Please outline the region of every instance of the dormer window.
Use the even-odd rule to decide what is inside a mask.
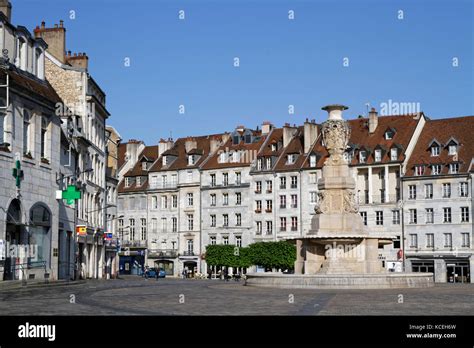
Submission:
[[[453,163],[449,164],[449,170],[450,174],[455,174],[459,173],[459,164],[457,163]]]
[[[381,162],[382,158],[382,153],[381,149],[376,149],[375,152],[375,162]]]
[[[362,163],[366,163],[367,156],[367,152],[365,151],[360,151],[359,154],[359,162]]]
[[[448,147],[449,155],[456,155],[457,153],[457,145],[455,144],[450,144]]]
[[[272,165],[272,160],[269,156],[266,160],[266,168],[267,170],[271,169]]]
[[[226,161],[226,152],[221,152],[219,158],[219,162],[221,163],[225,163]]]
[[[130,185],[130,179],[131,178],[127,177],[125,179],[125,187],[129,187]]]
[[[287,158],[287,164],[294,164],[296,160],[296,154],[289,154]]]
[[[237,151],[236,151],[232,153],[232,160],[234,163],[238,163],[240,160],[240,153]]]
[[[273,144],[271,144],[271,151],[275,152],[276,150],[277,152],[277,144],[275,143]]]
[[[419,165],[415,166],[415,175],[418,176],[422,176],[424,173],[424,166],[422,165]]]
[[[18,51],[18,57],[17,55],[18,62],[17,66],[22,70],[26,70],[27,66],[27,43],[25,39],[21,37],[21,38],[18,39],[19,44],[18,45],[19,50]]]
[[[246,144],[250,144],[251,142],[251,133],[249,132],[245,134],[245,142]]]
[[[390,157],[391,161],[397,161],[398,159],[398,149],[396,148],[392,148],[390,152]]]
[[[441,165],[437,164],[433,165],[432,166],[432,175],[440,175],[441,171]]]
[[[136,186],[141,186],[141,178],[139,175],[136,179]]]
[[[257,161],[257,170],[262,170],[262,160],[260,157]]]
[[[240,143],[240,135],[237,134],[233,136],[233,144],[236,145]]]
[[[148,170],[148,163],[146,162],[142,162],[142,170],[144,171]]]
[[[393,138],[395,134],[393,130],[392,129],[388,129],[385,133],[384,136],[386,140],[388,140],[393,139]]]
[[[168,158],[167,156],[163,156],[162,161],[163,166],[166,166],[168,163]]]
[[[440,152],[440,147],[437,145],[433,145],[431,148],[431,156],[439,156]]]
[[[188,155],[188,165],[194,165],[195,163],[195,155]]]
[[[312,168],[316,167],[317,158],[316,155],[311,155],[310,158],[310,167],[314,167]]]

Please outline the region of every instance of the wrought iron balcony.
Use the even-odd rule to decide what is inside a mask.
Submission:
[[[160,257],[167,258],[174,258],[178,256],[177,250],[173,249],[150,249],[148,253],[148,257],[153,258],[162,258]]]

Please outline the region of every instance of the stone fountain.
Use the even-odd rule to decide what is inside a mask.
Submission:
[[[246,285],[289,288],[392,288],[425,287],[433,286],[433,273],[387,273],[378,257],[378,245],[391,244],[395,236],[379,235],[370,232],[363,223],[358,211],[358,206],[355,196],[355,180],[351,174],[349,166],[344,156],[350,137],[350,128],[348,122],[342,118],[342,112],[348,108],[342,105],[330,105],[323,108],[329,115],[328,120],[323,123],[321,132],[323,143],[330,156],[323,165],[322,176],[318,182],[318,202],[311,225],[311,229],[305,236],[294,238],[297,249],[297,256],[294,276],[278,273],[252,273],[247,275]]]

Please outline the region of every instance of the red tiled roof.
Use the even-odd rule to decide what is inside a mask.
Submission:
[[[426,165],[424,175],[431,175],[431,169],[430,164],[441,164],[443,165],[441,174],[447,174],[449,169],[449,163],[459,163],[459,173],[466,173],[470,170],[473,171],[474,169],[471,163],[474,157],[474,116],[428,120],[424,126],[413,152],[408,162],[406,175],[410,176],[414,175],[414,167],[417,165]],[[454,139],[459,143],[457,156],[449,155],[447,146],[449,141]],[[431,152],[430,145],[434,139],[441,144],[439,156],[431,156]]]

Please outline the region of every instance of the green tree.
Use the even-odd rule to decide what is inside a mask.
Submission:
[[[249,253],[248,248],[244,248],[231,245],[209,245],[206,249],[205,259],[208,265],[215,266],[238,267],[250,267],[252,264],[249,258]]]
[[[251,264],[270,268],[293,269],[296,258],[296,246],[286,241],[280,241],[278,242],[259,242],[249,245],[248,250],[248,257]]]

